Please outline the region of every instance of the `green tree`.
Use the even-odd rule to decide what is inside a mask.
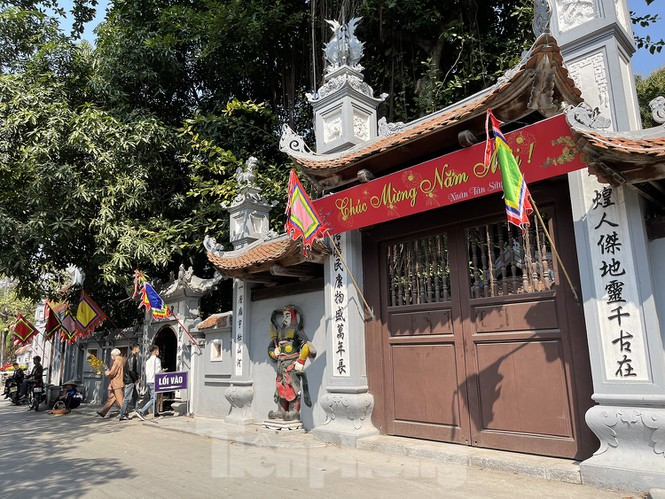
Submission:
[[[644,78],[638,75],[636,78],[636,86],[643,128],[649,128],[660,125],[654,120],[649,103],[655,98],[661,96],[665,96],[665,66],[651,73],[648,77]]]

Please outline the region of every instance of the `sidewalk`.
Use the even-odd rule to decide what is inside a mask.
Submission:
[[[381,453],[431,459],[438,462],[497,471],[533,478],[573,484],[582,484],[579,468],[577,461],[514,453],[398,437],[379,435],[360,440],[356,448]],[[217,418],[162,415],[154,420],[149,414],[143,424],[167,430],[198,435],[202,437],[220,440],[257,447],[303,449],[338,447],[333,444],[320,441],[314,438],[312,434],[304,431],[290,432],[271,430],[257,424],[244,426],[229,424]],[[96,412],[101,407],[84,404],[77,411],[97,417]],[[134,418],[130,421],[118,422],[118,424],[135,424],[139,418]],[[661,498],[660,491],[653,490],[651,496]],[[112,411],[106,419],[113,419],[118,412]]]

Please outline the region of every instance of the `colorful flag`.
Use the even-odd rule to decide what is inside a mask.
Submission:
[[[487,138],[484,161],[488,168],[495,155],[498,159],[502,180],[507,218],[509,222],[521,228],[524,232],[529,225],[528,217],[533,211],[528,188],[515,157],[500,129],[500,123],[488,108],[487,113],[486,128]],[[492,144],[489,134],[489,124],[490,120],[492,125],[492,133],[494,140],[494,150],[492,150]]]
[[[81,296],[77,310],[76,317],[76,323],[80,336],[86,336],[92,332],[97,326],[107,318],[106,314],[102,310],[86,292],[82,290]]]
[[[169,310],[164,301],[151,285],[151,284],[145,282],[143,286],[143,295],[142,304],[146,307],[146,311],[150,311],[155,319],[159,319],[166,318],[169,314]]]
[[[18,313],[17,322],[14,328],[15,343],[23,345],[27,344],[39,331],[22,315]]]
[[[139,307],[144,306],[146,311],[150,311],[152,314],[154,319],[162,319],[168,317],[170,313],[170,311],[161,297],[155,290],[153,286],[149,283],[147,278],[138,270],[136,270],[134,281],[135,286],[133,298],[140,292],[141,298],[141,302]]]
[[[58,333],[62,327],[62,323],[59,316],[57,315],[48,303],[47,303],[45,307],[46,317],[46,323],[44,333],[44,340],[52,340],[56,333]]]
[[[61,320],[62,326],[60,330],[60,335],[61,339],[69,344],[73,344],[77,336],[78,332],[78,328],[76,320],[70,310],[66,309],[63,313]]]
[[[294,241],[302,236],[303,242],[303,253],[306,254],[311,248],[312,241],[318,237],[323,237],[328,229],[321,219],[306,192],[300,182],[294,169],[291,169],[288,187],[288,201],[286,210],[287,220],[285,227],[287,233]]]

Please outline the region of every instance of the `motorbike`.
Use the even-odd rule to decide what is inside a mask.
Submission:
[[[31,393],[31,397],[29,397],[29,410],[39,411],[39,405],[46,400],[45,392],[43,383],[34,382],[31,388],[29,388],[29,393]]]
[[[7,380],[7,386],[6,388],[9,394],[10,401],[15,405],[18,405],[19,391],[20,386],[17,380],[11,378]]]
[[[10,398],[13,404],[18,406],[23,405],[28,405],[29,410],[39,411],[39,406],[45,399],[44,387],[43,383],[37,382],[28,378],[25,382],[27,385],[24,395],[20,396],[20,384],[16,383],[16,386],[10,386]]]

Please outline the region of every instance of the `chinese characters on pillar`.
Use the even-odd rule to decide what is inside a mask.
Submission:
[[[348,280],[347,271],[338,252],[333,252],[330,280],[332,286],[330,298],[332,315],[331,319],[332,323],[332,368],[334,377],[350,377],[349,366],[349,340],[348,317]],[[340,253],[344,251],[345,245],[345,236],[341,234],[332,235],[332,241],[338,249]]]
[[[627,237],[627,228],[621,218],[617,204],[615,192],[611,186],[605,185],[595,189],[592,197],[589,218],[591,237],[590,241],[596,276],[596,287],[600,300],[600,318],[606,375],[608,380],[648,380],[648,373],[644,341],[639,310],[636,306],[637,291],[634,285],[634,274]]]
[[[243,372],[243,356],[244,334],[244,301],[245,297],[243,281],[237,280],[236,291],[236,303],[234,316],[235,324],[234,332],[235,338],[235,374],[238,376],[242,376]]]

